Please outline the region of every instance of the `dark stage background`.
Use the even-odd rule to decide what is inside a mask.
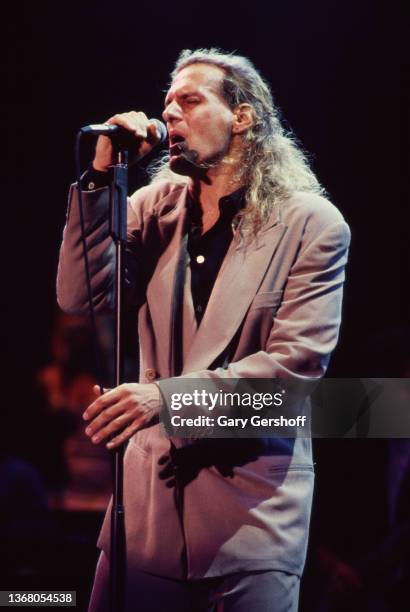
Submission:
[[[40,469],[48,460],[47,449],[54,430],[41,429],[37,418],[38,394],[33,381],[52,359],[50,340],[56,317],[55,280],[58,250],[64,220],[67,189],[74,176],[74,138],[81,125],[103,121],[112,114],[132,109],[143,110],[151,117],[160,117],[169,73],[180,49],[215,46],[248,56],[271,84],[275,98],[286,120],[313,159],[313,165],[331,200],[340,208],[352,228],[352,246],[346,286],[342,334],[329,371],[332,376],[408,376],[410,370],[409,343],[407,190],[404,137],[404,107],[400,91],[400,67],[404,46],[399,17],[392,5],[381,7],[371,0],[263,2],[259,0],[228,2],[90,1],[63,3],[15,3],[3,24],[2,115],[1,129],[4,152],[2,259],[3,292],[1,321],[3,364],[2,404],[6,418],[3,433],[14,453],[31,461]],[[27,564],[29,577],[10,563],[10,582],[0,588],[31,584],[39,588],[77,588],[85,598],[94,559],[93,539],[100,513],[74,512],[70,515],[61,510],[53,512],[54,548],[50,544],[50,526],[39,531],[34,547],[44,546],[52,563],[36,558]],[[366,487],[349,493],[347,480],[332,483],[336,490],[344,489],[352,507],[367,496]],[[337,464],[347,448],[338,443],[325,450]],[[379,455],[374,443],[363,448],[364,454]],[[331,531],[334,517],[329,514],[322,529]],[[141,170],[131,178],[134,185],[145,176]],[[23,539],[19,543],[23,550],[28,542]],[[77,553],[86,550],[80,563]]]

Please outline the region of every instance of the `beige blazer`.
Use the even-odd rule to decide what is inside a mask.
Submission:
[[[218,441],[218,460],[203,461],[202,449],[195,457],[195,449],[184,449],[184,440],[172,441],[185,458],[190,475],[179,488],[168,488],[159,475],[158,459],[170,449],[171,441],[164,436],[158,424],[134,434],[125,455],[125,505],[128,571],[131,577],[133,567],[173,578],[195,578],[215,576],[244,570],[277,569],[301,575],[305,559],[314,475],[310,438],[260,440],[258,448],[235,447],[235,440]],[[336,345],[341,317],[342,290],[350,233],[341,213],[325,198],[298,192],[274,211],[257,239],[246,245],[237,229],[216,280],[203,320],[197,330],[193,307],[188,267],[183,294],[183,376],[202,378],[293,378],[313,381],[324,375],[331,352]],[[173,375],[173,336],[174,286],[185,228],[187,187],[163,182],[140,189],[130,198],[128,216],[129,247],[128,258],[128,288],[137,309],[141,349],[141,382],[157,381],[164,391],[180,383]],[[108,189],[100,189],[84,194],[88,244],[91,267],[94,304],[100,312],[113,308],[113,272],[114,250],[107,228]],[[57,285],[59,305],[68,312],[84,311],[86,300],[76,187],[72,188],[60,258]],[[109,551],[109,517],[107,513],[98,545]],[[223,367],[212,369],[211,364],[229,345],[231,354]]]

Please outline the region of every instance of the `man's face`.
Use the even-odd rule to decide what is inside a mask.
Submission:
[[[194,160],[196,165],[220,161],[228,151],[231,140],[233,114],[227,103],[221,95],[221,86],[224,73],[222,69],[206,64],[193,64],[181,70],[174,79],[165,99],[165,109],[162,117],[166,122],[169,135],[170,151],[170,165],[171,169],[182,174],[192,174],[194,167],[191,163],[187,163],[186,158]]]

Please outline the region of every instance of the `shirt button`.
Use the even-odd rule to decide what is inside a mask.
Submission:
[[[155,380],[156,376],[156,373],[154,369],[150,368],[148,368],[147,370],[146,368],[145,375],[146,379],[151,382],[151,381]]]
[[[198,313],[202,313],[202,309],[203,311],[202,305],[198,305],[196,308],[196,310]]]
[[[88,185],[88,189],[90,190],[94,190],[95,186],[95,183],[93,182],[89,182]]]
[[[206,258],[202,255],[198,255],[196,258],[196,262],[199,264],[200,264],[204,263],[205,259]]]

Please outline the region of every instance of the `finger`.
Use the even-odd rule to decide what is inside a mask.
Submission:
[[[122,126],[129,130],[133,132],[137,139],[146,139],[147,135],[148,119],[144,113],[136,112],[125,113],[123,118],[124,122]]]
[[[126,390],[120,386],[113,389],[109,390],[104,389],[105,393],[99,397],[91,404],[86,409],[83,414],[83,419],[88,420],[92,419],[96,416],[103,410],[109,407],[117,402],[124,394]]]
[[[107,389],[105,389],[100,386],[100,385],[97,384],[93,386],[93,392],[96,396],[100,396],[109,390]]]
[[[121,445],[131,438],[131,436],[135,434],[145,423],[145,419],[140,419],[130,425],[123,430],[120,434],[116,436],[107,443],[106,447],[111,450]]]
[[[95,395],[99,397],[101,394],[100,387],[99,385],[95,385],[92,387],[92,391],[94,394]],[[83,412],[82,416],[84,420],[88,420],[88,411],[87,413],[88,408]]]
[[[100,430],[108,425],[112,421],[126,411],[129,405],[127,400],[123,400],[105,409],[97,416],[92,420],[85,430],[86,436],[92,437],[96,434],[98,434]]]
[[[134,133],[137,138],[145,139],[147,136],[147,132],[148,120],[145,114],[140,112],[131,111],[131,112],[114,115],[110,120],[110,124],[117,125],[126,129],[129,131]]]
[[[153,145],[159,142],[161,136],[158,129],[157,125],[154,123],[149,123],[147,126],[147,135],[146,137],[148,142]]]
[[[91,441],[95,444],[107,439],[112,435],[122,430],[130,423],[130,419],[134,419],[137,417],[135,415],[131,415],[128,413],[123,413],[116,418],[110,421],[106,426],[102,427],[93,434],[91,436]]]

